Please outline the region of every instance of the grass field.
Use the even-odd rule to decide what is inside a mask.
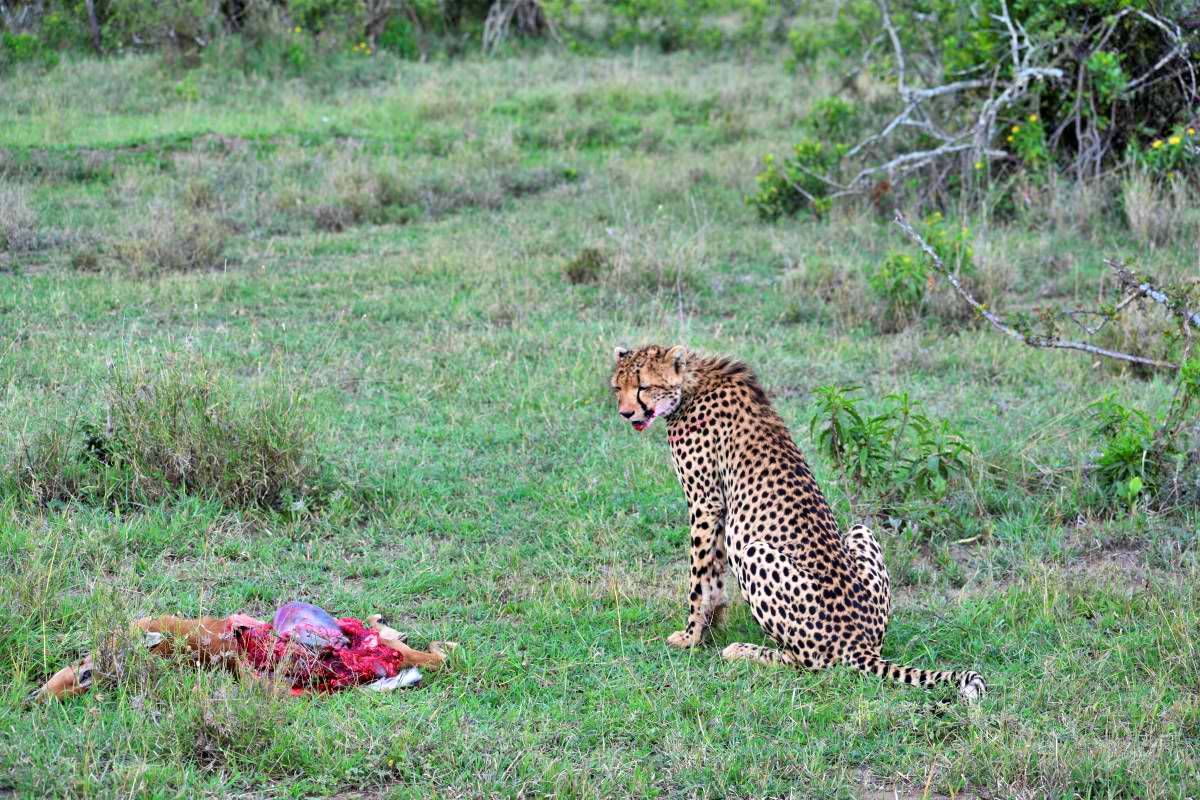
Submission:
[[[1097,450],[1086,407],[1105,392],[1160,412],[1172,389],[1072,354],[1032,350],[962,320],[940,288],[921,321],[885,334],[862,274],[891,249],[909,247],[898,230],[872,211],[836,211],[828,221],[759,222],[744,202],[762,155],[790,147],[797,119],[830,85],[788,78],[776,59],[633,53],[600,57],[559,54],[421,64],[362,60],[335,85],[257,80],[207,68],[176,73],[151,56],[64,63],[49,74],[20,70],[0,82],[0,321],[0,487],[0,793],[81,797],[380,796],[1194,797],[1200,795],[1200,513],[1185,505],[1160,514],[1102,506],[1084,469]],[[975,449],[967,479],[951,483],[940,524],[878,529],[896,587],[896,609],[883,654],[904,664],[979,669],[991,693],[974,709],[839,669],[813,675],[721,661],[721,645],[764,638],[740,601],[708,647],[681,654],[663,643],[685,618],[687,515],[659,427],[638,436],[618,419],[606,386],[613,344],[656,341],[738,356],[755,366],[845,523],[875,513],[811,446],[812,389],[825,383],[862,384],[871,406],[901,390],[962,430]],[[295,597],[353,616],[382,611],[415,642],[460,641],[453,667],[412,692],[283,699],[224,675],[133,660],[86,698],[30,708],[22,701],[39,682],[130,616],[173,612],[265,615]],[[68,480],[84,424],[104,426],[114,398],[149,400],[128,415],[153,414],[168,385],[216,388],[207,410],[233,443],[264,419],[293,425],[263,436],[312,467],[271,511],[226,492],[140,493],[120,474],[76,475],[74,501],[29,478],[28,464],[57,440],[66,457],[39,461],[39,478]],[[1104,256],[1124,256],[1162,274],[1195,272],[1195,230],[1151,249],[1085,195],[1061,187],[1002,225],[968,221],[991,302],[1022,309],[1049,298],[1090,302],[1106,283]],[[197,435],[193,457],[216,440]]]

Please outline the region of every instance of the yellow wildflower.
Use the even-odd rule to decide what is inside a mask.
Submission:
[[[1169,138],[1168,143],[1173,146],[1178,146],[1181,142],[1181,137],[1177,136],[1173,136]]]
[[[1163,146],[1163,142],[1161,139],[1157,139],[1152,142],[1152,149],[1159,149]]]
[[[1014,136],[1010,135],[1008,136],[1007,137],[1007,141],[1010,143],[1014,141]]]
[[[982,161],[977,161],[974,165],[975,169],[978,170],[982,170],[984,165]]]
[[[1011,130],[1014,135],[1020,131],[1020,126],[1018,125],[1014,125]]]
[[[1192,136],[1196,134],[1195,128],[1189,127],[1186,132],[1188,136]]]
[[[298,34],[302,32],[301,26],[297,26],[294,28],[294,32]]]
[[[1030,123],[1036,123],[1038,120],[1038,115],[1035,113],[1029,115],[1028,119]]]

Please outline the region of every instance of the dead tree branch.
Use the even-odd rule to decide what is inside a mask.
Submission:
[[[959,297],[1000,332],[1030,347],[1054,349],[1070,349],[1108,358],[1160,369],[1178,370],[1178,365],[1099,347],[1089,343],[1060,339],[1056,337],[1042,337],[1026,334],[1011,326],[975,298],[963,285],[957,276],[945,266],[938,254],[910,224],[901,212],[896,211],[895,222],[922,250],[929,258],[935,270],[950,283]]]
[[[892,46],[898,93],[904,105],[880,131],[865,138],[847,152],[847,158],[854,158],[870,147],[888,139],[900,128],[914,129],[940,142],[938,146],[900,154],[883,163],[861,169],[844,189],[847,194],[861,191],[870,184],[870,179],[881,173],[893,178],[924,168],[950,155],[970,153],[972,160],[1007,158],[1008,152],[988,146],[995,136],[997,117],[1002,111],[1023,99],[1031,83],[1037,80],[1062,78],[1063,72],[1059,68],[1035,63],[1041,51],[1010,16],[1006,2],[1002,4],[1003,13],[995,18],[1005,23],[1010,35],[1009,43],[1012,62],[1012,78],[1000,88],[998,73],[989,78],[973,78],[922,88],[910,86],[908,58],[892,17],[887,0],[879,0],[882,24]],[[952,134],[936,123],[928,107],[933,100],[988,89],[989,95],[972,124]]]
[[[925,29],[937,23],[936,15],[923,16],[907,0],[876,0],[881,31],[869,42],[868,53],[881,41],[890,54],[897,102],[882,122],[851,145],[839,161],[845,171],[822,178],[838,197],[873,191],[883,179],[893,184],[900,178],[925,170],[931,178],[930,186],[936,190],[955,169],[961,170],[964,188],[982,185],[972,177],[991,161],[1020,166],[1022,159],[1047,158],[1057,161],[1066,150],[1077,179],[1099,178],[1110,165],[1117,146],[1128,138],[1129,125],[1119,124],[1122,114],[1153,87],[1172,80],[1179,87],[1165,95],[1167,102],[1200,103],[1195,57],[1196,41],[1173,19],[1155,12],[1129,8],[1102,18],[1095,18],[1055,39],[1036,29],[1028,31],[1009,0],[999,0],[996,12],[978,20],[995,33],[1001,45],[987,60],[962,73],[947,73],[943,43]],[[1006,147],[1001,141],[1013,111],[1025,107],[1037,111],[1045,82],[1055,84],[1055,91],[1067,95],[1060,119],[1047,120],[1049,151],[1029,156],[1019,143]],[[1091,57],[1124,45],[1131,27],[1141,30],[1141,40],[1155,45],[1121,91],[1101,97],[1093,85]],[[1035,112],[1029,123],[1040,122]]]
[[[1122,286],[1136,292],[1138,296],[1146,297],[1163,306],[1189,326],[1200,327],[1200,313],[1188,309],[1182,302],[1174,301],[1164,292],[1156,288],[1148,281],[1144,280],[1118,261],[1106,259],[1105,263],[1115,271],[1118,280]]]

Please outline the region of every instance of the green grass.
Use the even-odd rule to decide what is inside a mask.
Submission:
[[[1172,390],[1073,355],[1024,349],[991,331],[958,322],[940,289],[927,318],[895,334],[881,334],[863,272],[905,239],[869,211],[837,211],[828,222],[761,223],[744,203],[761,155],[788,147],[798,115],[824,90],[788,79],[777,61],[638,54],[587,58],[564,55],[397,65],[391,76],[330,92],[200,70],[186,94],[174,89],[183,78],[144,56],[12,73],[0,87],[0,183],[19,188],[36,217],[36,247],[0,254],[0,461],[6,466],[0,511],[0,791],[73,797],[259,795],[795,797],[918,796],[1186,797],[1200,794],[1200,595],[1197,510],[1105,512],[1085,470],[1098,448],[1085,415],[1088,401],[1113,388],[1122,401],[1161,411]],[[685,618],[687,518],[660,428],[639,436],[620,423],[605,386],[614,343],[671,342],[742,357],[756,367],[806,452],[814,386],[857,382],[874,399],[899,389],[963,431],[975,449],[969,480],[952,484],[943,525],[880,531],[896,586],[896,608],[884,655],[908,664],[981,670],[992,691],[974,710],[838,669],[814,675],[720,661],[723,643],[764,639],[740,601],[710,647],[680,654],[663,643]],[[308,446],[335,476],[341,499],[275,511],[245,507],[201,488],[144,504],[36,503],[10,469],[27,442],[84,421],[103,423],[111,375],[198,358],[250,397],[271,377],[303,395]],[[224,675],[144,662],[80,700],[31,708],[21,701],[39,682],[131,615],[269,612],[294,597],[346,614],[384,613],[412,639],[462,642],[452,668],[413,692],[278,700]],[[1156,272],[1183,276],[1193,254],[1167,246],[1145,250],[1111,209],[1087,227],[1057,224],[1047,200],[1006,225],[971,225],[992,304],[1008,308],[1096,297],[1108,257],[1132,257]],[[177,271],[129,255],[158,212],[219,225],[227,237],[219,262]],[[816,452],[809,456],[843,523],[874,512]],[[355,210],[339,233],[326,230],[316,207],[333,203]],[[573,278],[565,271],[589,247],[604,256]]]

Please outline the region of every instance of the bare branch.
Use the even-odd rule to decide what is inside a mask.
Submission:
[[[1057,349],[1070,349],[1108,358],[1130,362],[1161,369],[1179,369],[1174,364],[1098,347],[1088,343],[1052,338],[1029,336],[1015,329],[977,300],[962,284],[954,273],[946,267],[937,253],[911,225],[901,212],[896,211],[895,222],[922,250],[930,259],[938,273],[947,279],[961,299],[999,331],[1031,347]]]
[[[1067,316],[1089,335],[1094,336],[1099,332],[1123,310],[1130,304],[1141,297],[1141,293],[1133,292],[1125,298],[1110,312],[1082,309],[1062,312]],[[1102,316],[1100,323],[1093,328],[1088,326],[1079,320],[1078,316]]]
[[[1166,293],[1156,288],[1150,283],[1142,279],[1118,261],[1106,259],[1105,263],[1109,265],[1115,272],[1118,279],[1122,286],[1135,290],[1140,296],[1144,296],[1164,306],[1188,325],[1200,327],[1200,312],[1194,312],[1187,308],[1181,303],[1172,301]]]

